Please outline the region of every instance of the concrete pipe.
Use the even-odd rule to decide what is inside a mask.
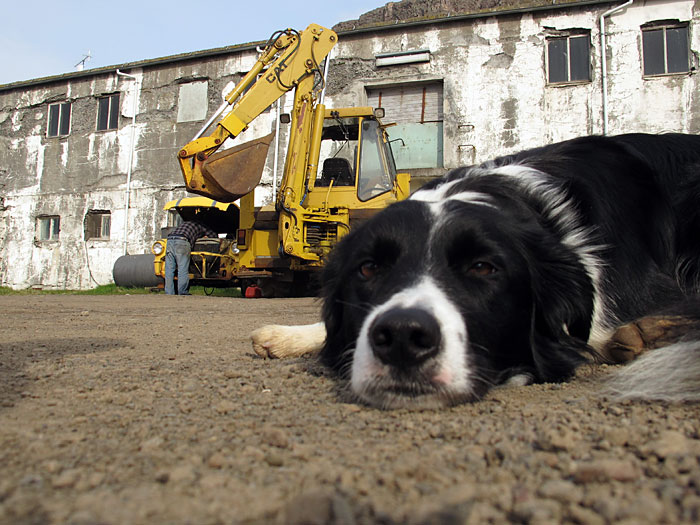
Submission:
[[[137,255],[125,255],[118,258],[113,267],[113,278],[116,285],[122,287],[153,287],[163,284],[163,279],[154,273],[154,254],[139,254]]]

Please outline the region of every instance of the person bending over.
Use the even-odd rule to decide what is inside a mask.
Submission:
[[[167,238],[165,261],[165,293],[169,295],[176,295],[174,281],[175,273],[177,268],[178,282],[177,295],[190,295],[188,290],[189,284],[189,269],[191,252],[197,239],[204,237],[218,237],[218,234],[199,220],[195,219],[184,222],[170,232]]]

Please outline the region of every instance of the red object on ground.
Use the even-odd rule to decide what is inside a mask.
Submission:
[[[256,286],[248,286],[245,291],[245,297],[248,298],[261,298],[262,296],[262,291],[260,287]]]

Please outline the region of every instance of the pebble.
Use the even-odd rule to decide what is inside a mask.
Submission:
[[[548,429],[539,432],[536,442],[536,446],[541,450],[549,452],[566,451],[573,450],[576,446],[576,440],[573,434],[567,430],[559,431],[552,429]]]
[[[215,407],[216,412],[220,414],[226,414],[232,412],[237,408],[236,404],[230,401],[226,400],[221,400]]]
[[[689,441],[682,433],[675,431],[666,431],[661,433],[657,439],[649,442],[642,448],[642,452],[645,456],[654,455],[662,459],[666,458],[673,455],[679,455],[688,453],[689,449]]]
[[[64,471],[55,478],[53,480],[51,485],[55,488],[70,488],[74,486],[80,477],[80,469],[70,469],[65,471]]]
[[[139,447],[140,451],[150,453],[156,452],[162,448],[164,441],[161,437],[158,436],[151,438],[142,442]]]
[[[261,438],[263,442],[269,445],[280,448],[288,448],[290,444],[289,438],[286,432],[279,428],[271,426],[267,426],[262,429]]]
[[[647,489],[639,493],[630,503],[620,510],[620,518],[626,518],[635,523],[660,523],[664,521],[663,518],[665,510],[663,504],[653,492]]]
[[[196,473],[193,467],[189,465],[181,465],[172,469],[169,473],[168,481],[175,483],[188,483],[194,481],[196,477]]]
[[[515,521],[527,523],[559,523],[561,520],[562,509],[560,504],[554,500],[532,499],[525,502],[519,503],[514,506],[511,513]]]
[[[49,460],[44,463],[44,468],[48,473],[53,474],[57,473],[61,468],[61,466],[59,462],[55,460]]]
[[[567,511],[568,517],[575,523],[582,525],[606,525],[606,520],[594,511],[574,504],[573,506],[569,507]]]
[[[250,458],[250,460],[257,463],[264,460],[265,456],[264,452],[258,448],[248,445],[243,450],[243,455]]]
[[[100,472],[92,472],[85,481],[85,486],[89,489],[93,489],[101,485],[104,481],[105,477],[104,473]]]
[[[630,442],[630,433],[628,429],[623,427],[607,427],[603,432],[603,439],[613,446],[624,446]]]
[[[586,463],[580,463],[576,465],[573,474],[573,479],[578,483],[603,482],[612,480],[619,481],[632,481],[639,478],[641,474],[639,470],[632,462],[623,460],[611,459],[605,459],[601,460],[596,460]]]
[[[167,471],[162,470],[156,473],[155,480],[160,483],[167,483],[170,479],[170,473]]]
[[[226,462],[226,458],[223,454],[216,452],[210,457],[207,463],[209,467],[219,469],[223,467]]]
[[[284,458],[279,454],[275,452],[271,452],[266,454],[264,458],[265,462],[270,466],[279,467],[284,465]]]
[[[581,488],[571,482],[563,480],[547,480],[538,488],[538,494],[543,498],[556,500],[562,503],[576,503],[582,500],[582,492]]]

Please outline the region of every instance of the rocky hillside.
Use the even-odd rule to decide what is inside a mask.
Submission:
[[[341,22],[332,27],[336,31],[346,31],[360,28],[399,22],[437,18],[474,13],[567,3],[574,3],[578,0],[403,0],[390,3],[361,15],[359,19]]]

